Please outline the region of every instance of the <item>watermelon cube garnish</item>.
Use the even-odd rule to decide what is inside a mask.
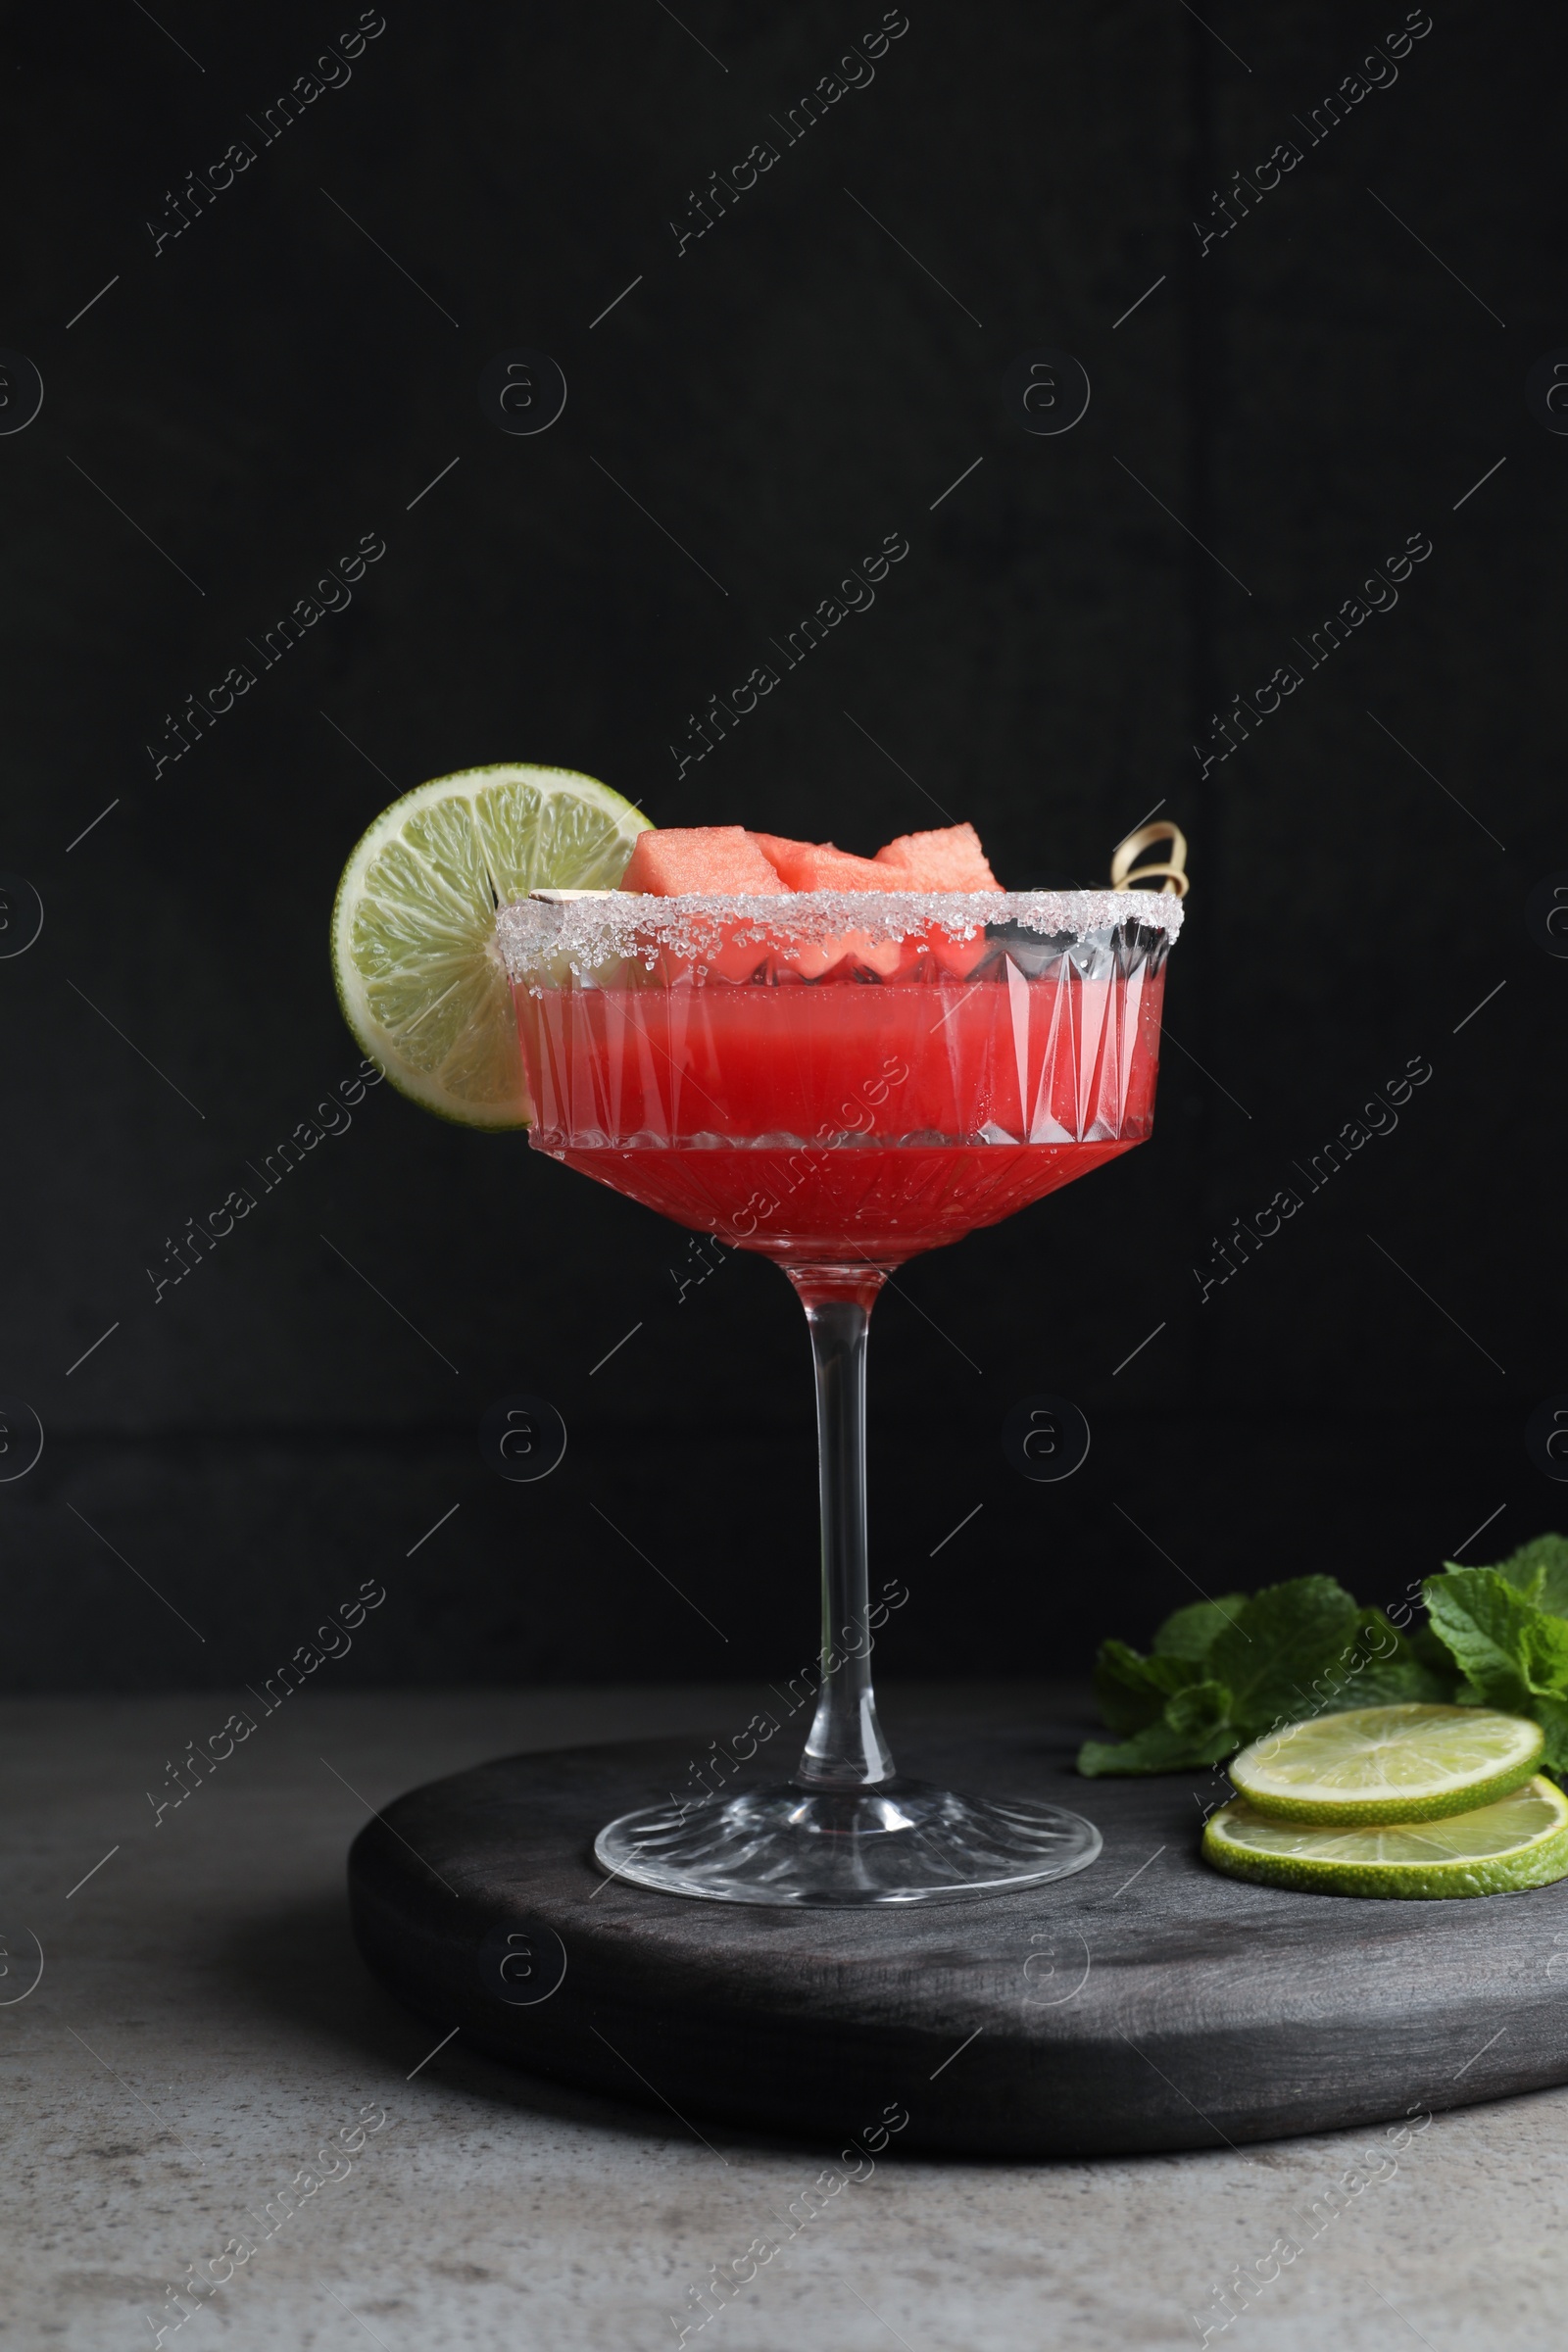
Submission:
[[[841,851],[835,845],[807,843],[768,834],[753,834],[754,840],[793,891],[889,892],[906,886],[874,861]],[[887,979],[898,969],[905,954],[901,943],[894,941],[872,942],[864,932],[853,931],[813,946],[803,947],[794,959],[804,978],[817,978],[846,961],[865,966]]]
[[[706,894],[778,896],[790,889],[742,826],[732,825],[695,828],[658,828],[640,833],[619,884],[620,890],[662,897]]]
[[[807,843],[755,831],[750,837],[789,888],[796,891],[889,891],[915,887],[878,861],[843,852],[834,845]]]
[[[990,866],[973,826],[966,822],[943,828],[903,835],[879,849],[871,862],[888,867],[898,878],[893,887],[928,891],[994,891],[1002,889]]]

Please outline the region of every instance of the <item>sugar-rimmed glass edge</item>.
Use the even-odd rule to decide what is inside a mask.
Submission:
[[[514,983],[565,968],[580,976],[628,956],[649,960],[662,951],[699,962],[729,943],[784,955],[851,934],[873,946],[938,931],[959,940],[1012,927],[1071,946],[1135,926],[1160,931],[1166,948],[1174,942],[1184,922],[1184,903],[1174,894],[1134,891],[1080,890],[1024,892],[806,892],[764,896],[696,894],[668,897],[611,891],[564,901],[521,900],[497,908],[496,943],[505,966]]]

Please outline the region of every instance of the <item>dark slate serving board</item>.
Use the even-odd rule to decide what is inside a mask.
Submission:
[[[530,1754],[489,1764],[409,1792],[358,1837],[348,1862],[354,1929],[365,1959],[401,1998],[432,2023],[540,2074],[690,2116],[829,2136],[861,2134],[889,2109],[908,2112],[894,2149],[1067,2157],[1206,2147],[1396,2119],[1568,2082],[1568,1882],[1516,1896],[1413,1903],[1289,1893],[1227,1882],[1199,1860],[1200,1808],[1218,1793],[1215,1776],[1085,1783],[1069,1770],[1074,1738],[1039,1733],[915,1737],[900,1742],[904,1770],[973,1793],[1041,1795],[1087,1814],[1104,1833],[1102,1857],[1075,1878],[1014,1895],[866,1913],[755,1908],[660,1896],[604,1878],[589,1856],[593,1835],[611,1817],[685,1786],[692,1743],[665,1740]]]

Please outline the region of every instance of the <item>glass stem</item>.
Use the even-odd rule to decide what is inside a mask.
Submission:
[[[870,1311],[885,1276],[874,1268],[819,1265],[785,1269],[802,1299],[809,1330],[815,1376],[821,1525],[821,1641],[819,1696],[812,1726],[795,1777],[798,1785],[824,1789],[854,1789],[884,1785],[894,1777],[894,1765],[877,1719],[870,1665],[865,1437],[865,1354]]]

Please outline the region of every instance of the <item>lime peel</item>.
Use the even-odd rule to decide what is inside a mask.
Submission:
[[[1548,1779],[1538,1777],[1493,1804],[1441,1819],[1338,1829],[1269,1819],[1242,1798],[1219,1809],[1206,1823],[1201,1846],[1205,1859],[1225,1875],[1291,1890],[1403,1899],[1441,1899],[1524,1891],[1568,1877],[1568,1799]]]
[[[1469,1812],[1501,1798],[1535,1775],[1544,1748],[1544,1733],[1530,1719],[1485,1708],[1411,1702],[1337,1712],[1294,1724],[1248,1745],[1233,1758],[1228,1770],[1235,1788],[1259,1812],[1275,1819],[1335,1827],[1419,1822]]]

